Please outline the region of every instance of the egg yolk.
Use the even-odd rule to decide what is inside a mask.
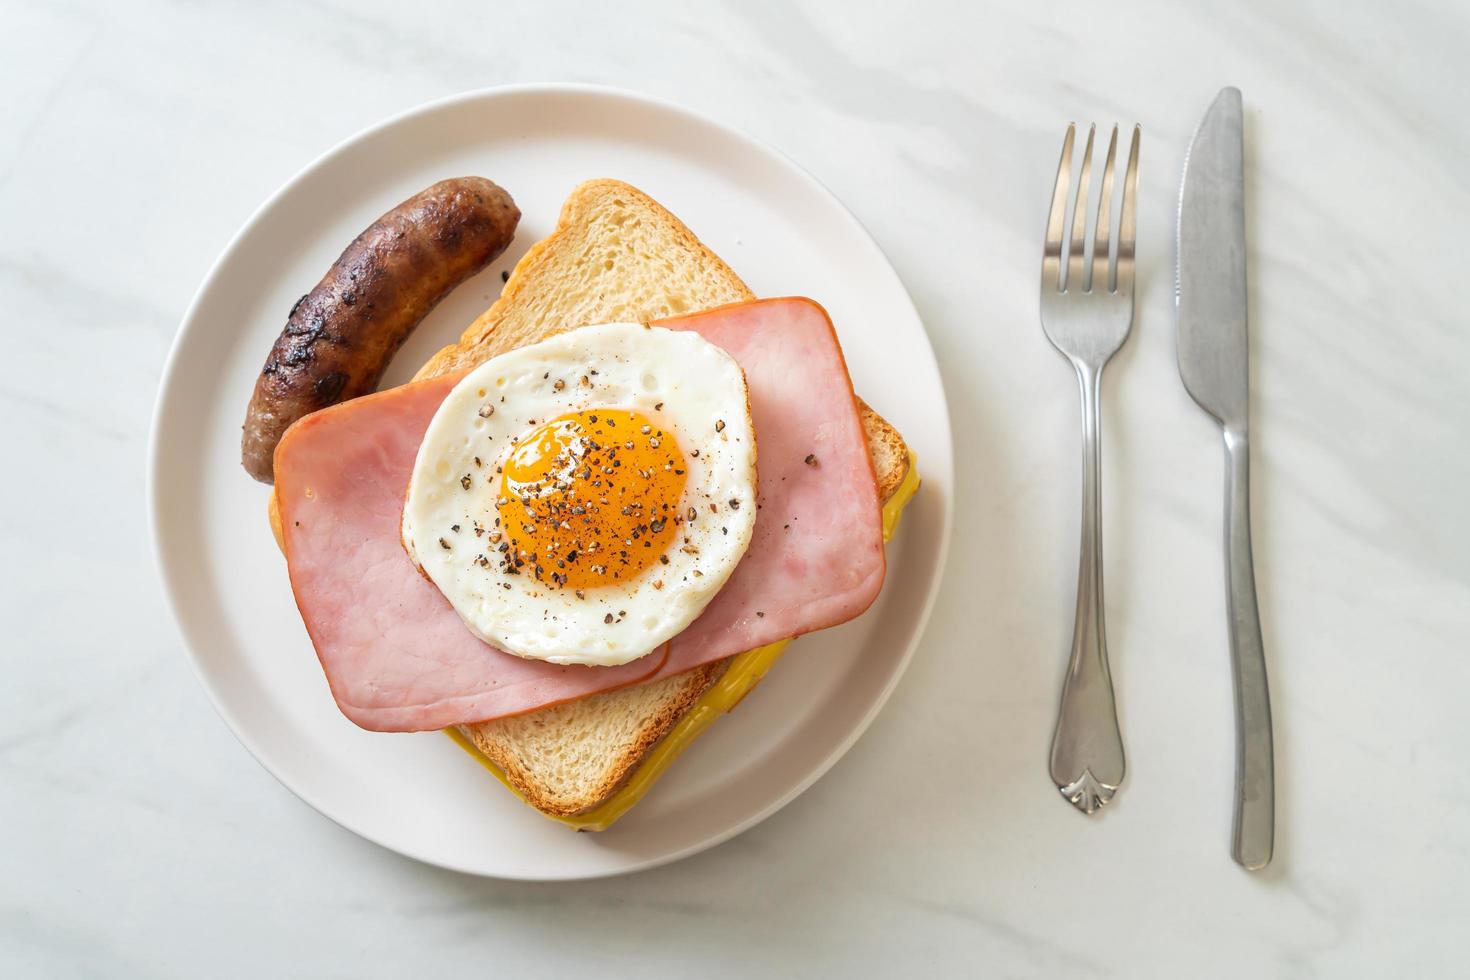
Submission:
[[[589,589],[631,580],[662,561],[685,517],[678,512],[686,481],[686,461],[674,437],[637,411],[600,409],[571,412],[542,423],[517,440],[502,465],[497,508],[499,529],[504,539],[499,553],[501,572],[529,575],[552,588]]]

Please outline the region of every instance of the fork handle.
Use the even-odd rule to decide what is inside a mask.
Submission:
[[[1247,870],[1260,870],[1271,861],[1274,838],[1274,772],[1272,727],[1265,660],[1254,580],[1250,522],[1249,479],[1249,442],[1244,430],[1225,429],[1227,461],[1225,525],[1230,639],[1236,721],[1236,766],[1235,807],[1232,836],[1232,857]]]
[[[1110,800],[1124,777],[1125,761],[1109,667],[1105,636],[1100,509],[1100,422],[1099,393],[1102,367],[1075,363],[1081,388],[1083,427],[1083,469],[1082,522],[1077,597],[1072,648],[1051,750],[1050,773],[1061,795],[1085,813],[1091,814]]]

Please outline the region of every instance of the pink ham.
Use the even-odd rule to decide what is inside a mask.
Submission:
[[[618,668],[558,666],[502,654],[470,634],[443,596],[410,562],[399,540],[402,500],[423,432],[457,377],[434,379],[344,403],[306,417],[288,431],[275,453],[276,484],[290,576],[297,603],[339,708],[356,725],[379,732],[428,730],[517,714],[648,679],[677,673],[762,645],[843,622],[865,611],[880,590],[884,572],[880,508],[865,439],[839,345],[825,312],[810,300],[782,299],[742,304],[659,324],[697,332],[733,355],[746,373],[758,446],[759,511],[752,545],[735,573],[697,621],[661,651]]]
[[[559,666],[512,656],[490,647],[469,632],[443,595],[410,561],[399,539],[403,498],[424,430],[458,375],[405,386],[339,404],[303,418],[288,430],[275,452],[276,484],[289,573],[297,604],[341,712],[360,727],[377,731],[418,731],[513,714],[641,681],[659,668],[669,649],[616,668]]]
[[[879,594],[885,574],[881,513],[873,469],[845,362],[829,317],[813,300],[794,298],[741,304],[658,324],[675,330],[693,330],[734,356],[746,374],[758,450],[758,516],[751,545],[732,577],[695,622],[673,640],[671,653],[656,678],[683,672],[715,659],[842,623],[862,613]]]

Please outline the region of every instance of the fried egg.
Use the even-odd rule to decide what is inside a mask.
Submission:
[[[559,664],[618,665],[651,653],[691,624],[729,578],[750,543],[756,516],[756,447],[743,371],[729,354],[695,334],[627,322],[580,328],[494,358],[467,374],[449,393],[426,429],[406,495],[402,527],[405,549],[477,637],[510,654]]]

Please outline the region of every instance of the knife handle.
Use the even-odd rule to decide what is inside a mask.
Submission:
[[[1250,524],[1249,443],[1245,431],[1225,429],[1226,464],[1226,544],[1229,620],[1236,723],[1236,775],[1232,857],[1249,871],[1264,868],[1272,858],[1274,839],[1274,772],[1272,728],[1266,668],[1254,580]]]

